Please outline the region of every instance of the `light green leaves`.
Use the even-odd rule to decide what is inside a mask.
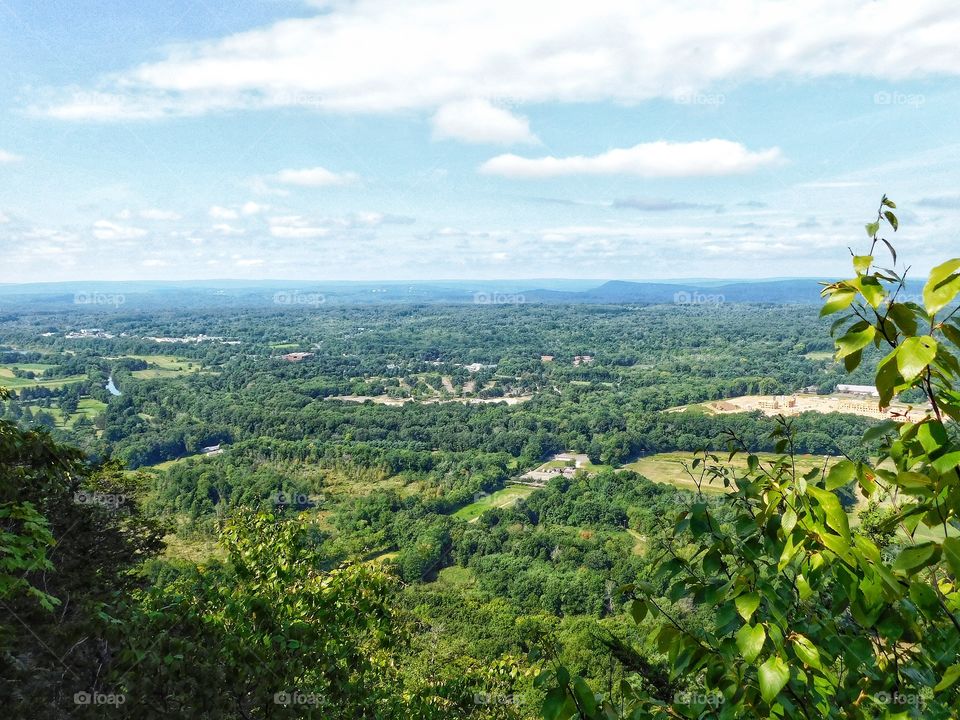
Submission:
[[[832,490],[846,485],[852,481],[855,475],[856,469],[856,464],[848,460],[843,460],[836,463],[829,471],[826,478],[826,486],[827,490]]]
[[[736,642],[741,654],[747,662],[753,663],[759,655],[766,639],[766,633],[762,625],[752,626],[745,625],[736,633]]]
[[[952,537],[946,537],[942,544],[942,549],[943,555],[954,577],[960,579],[960,538]]]
[[[738,612],[744,620],[749,622],[750,618],[759,606],[760,600],[759,592],[752,592],[738,596],[735,600],[736,607]]]
[[[853,256],[853,267],[858,274],[863,274],[867,272],[874,259],[873,255],[867,255],[863,256]]]
[[[821,662],[820,655],[818,650],[809,639],[802,635],[798,634],[793,636],[792,640],[794,651],[799,659],[806,665],[817,669],[821,669]]]
[[[760,666],[758,673],[761,694],[765,702],[771,705],[789,680],[790,674],[789,666],[778,656],[773,656]]]
[[[893,570],[912,573],[921,568],[934,563],[939,559],[941,551],[939,546],[935,543],[931,541],[922,543],[904,548],[896,559],[893,565]]]
[[[855,290],[849,289],[841,289],[830,292],[830,297],[823,306],[820,312],[820,316],[823,317],[848,308],[854,300],[857,294]]]
[[[836,342],[838,349],[837,358],[841,359],[851,354],[864,348],[872,342],[876,334],[876,329],[873,325],[869,325],[865,323],[859,323],[843,336],[839,338]]]
[[[929,335],[906,338],[896,351],[897,367],[904,380],[908,382],[916,378],[935,359],[937,348],[937,342]]]
[[[849,543],[850,539],[849,523],[847,515],[843,509],[837,496],[832,492],[812,486],[808,488],[809,493],[815,498],[825,514],[827,525],[835,531]]]
[[[947,669],[939,683],[934,687],[934,692],[940,692],[952,686],[960,677],[960,664],[956,664]]]
[[[867,235],[872,238],[879,232],[880,225],[879,221],[874,221],[876,222],[866,223],[865,227]]]
[[[960,258],[954,258],[936,267],[931,271],[923,292],[924,306],[931,315],[939,311],[951,302],[960,291]]]

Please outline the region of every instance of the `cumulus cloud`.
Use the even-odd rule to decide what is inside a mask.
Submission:
[[[295,215],[270,217],[269,221],[271,237],[283,239],[304,239],[328,236],[330,229],[312,223],[302,216]]]
[[[142,237],[146,235],[147,231],[141,228],[119,224],[106,220],[98,220],[93,225],[93,233],[94,237],[100,240],[130,240]]]
[[[360,178],[354,173],[337,173],[320,166],[302,169],[285,169],[277,173],[276,180],[284,184],[308,187],[322,187],[344,185],[355,182]]]
[[[227,223],[218,223],[211,227],[212,231],[220,235],[228,236],[243,235],[246,231],[243,229],[234,227]]]
[[[239,213],[235,210],[220,206],[210,206],[208,213],[211,218],[222,220],[231,220],[239,218]]]
[[[0,164],[9,164],[21,161],[23,159],[22,156],[17,155],[6,150],[0,149]]]
[[[149,208],[141,211],[139,214],[141,218],[151,220],[179,220],[182,216],[176,212],[153,208]]]
[[[252,201],[248,201],[243,204],[240,209],[241,214],[246,215],[244,216],[256,215],[268,209],[269,206],[257,203]]]
[[[197,114],[234,108],[291,107],[325,111],[379,113],[413,109],[429,110],[475,98],[522,103],[546,102],[639,101],[771,78],[862,77],[894,80],[960,73],[960,17],[950,0],[920,0],[906,4],[892,0],[813,0],[803,3],[771,3],[760,0],[735,0],[731,3],[608,0],[601,9],[589,3],[548,0],[430,1],[359,0],[329,5],[312,17],[290,19],[218,39],[179,44],[164,50],[160,58],[102,78],[92,87],[48,88],[32,100],[32,111],[68,120],[144,119]],[[510,17],[509,31],[504,30],[503,17]]]
[[[582,156],[525,158],[510,153],[492,158],[481,165],[480,170],[484,174],[526,179],[546,178],[576,175],[633,175],[643,177],[683,177],[743,174],[783,162],[782,153],[776,147],[754,152],[747,149],[740,143],[718,139],[682,143],[662,141],[638,144],[630,148],[615,149],[593,156]]]
[[[437,111],[432,120],[434,139],[453,139],[473,143],[503,144],[528,143],[539,143],[538,138],[530,131],[528,118],[515,115],[482,99],[473,99],[445,104]]]

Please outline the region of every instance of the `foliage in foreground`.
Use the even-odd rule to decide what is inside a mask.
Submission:
[[[856,277],[825,285],[823,315],[841,314],[833,325],[838,359],[852,372],[870,345],[888,351],[875,370],[881,408],[898,395],[920,390],[927,403],[869,430],[864,442],[882,441],[876,462],[842,461],[829,470],[796,471],[789,423],[782,421],[775,433],[781,457],[769,464],[748,453],[748,471],[739,473],[708,452],[695,459],[691,473],[702,483],[720,483],[731,491],[722,501],[724,521],[706,497],[679,515],[673,539],[664,545],[658,576],[669,584],[664,598],[647,582],[626,587],[630,612],[639,623],[649,614],[655,627],[654,642],[671,663],[671,681],[667,688],[638,672],[635,682],[624,682],[617,696],[595,694],[582,680],[556,664],[539,678],[550,691],[543,705],[544,718],[776,717],[781,718],[950,718],[960,706],[960,522],[960,449],[955,422],[960,420],[959,364],[960,328],[950,307],[960,291],[960,258],[934,267],[924,288],[922,305],[903,297],[906,270],[876,269],[873,252],[882,242],[897,268],[894,245],[880,235],[882,223],[896,231],[895,204],[884,196],[876,220],[865,226],[872,241],[869,253],[852,257]],[[868,532],[852,528],[835,491],[853,482],[862,496],[888,509]],[[684,608],[709,608],[715,622],[706,626],[686,621]]]

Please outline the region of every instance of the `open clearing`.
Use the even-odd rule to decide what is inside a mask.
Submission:
[[[149,368],[132,372],[133,377],[140,379],[149,379],[171,377],[200,371],[202,363],[196,360],[169,355],[126,355],[127,358],[142,360],[150,364]]]
[[[695,483],[684,470],[684,463],[689,466],[694,458],[693,453],[683,452],[666,452],[643,457],[625,465],[621,469],[632,470],[655,482],[669,484],[684,490],[696,490]],[[832,456],[798,455],[796,461],[798,471],[801,475],[814,467],[820,469],[840,459]],[[731,461],[726,461],[727,453],[717,453],[722,465],[734,467],[739,471],[746,471],[747,453],[739,454]],[[755,453],[763,466],[768,466],[778,456],[773,453]],[[715,484],[711,485],[704,481],[703,492],[724,493],[723,487]],[[693,473],[699,476],[699,468]]]
[[[0,386],[13,390],[28,387],[44,387],[52,389],[60,388],[67,385],[87,380],[87,375],[77,375],[65,377],[44,379],[41,375],[34,379],[15,377],[12,368],[17,367],[27,370],[32,369],[26,364],[21,365],[6,365],[0,366]],[[45,366],[46,369],[54,366]]]
[[[474,502],[456,511],[453,516],[471,522],[475,521],[485,511],[492,508],[504,508],[509,507],[533,493],[537,489],[529,486],[513,485],[485,496],[481,496]]]

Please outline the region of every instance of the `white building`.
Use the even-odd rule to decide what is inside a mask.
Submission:
[[[879,392],[875,386],[858,385],[838,384],[836,389],[838,393],[843,393],[874,397],[879,397]]]

